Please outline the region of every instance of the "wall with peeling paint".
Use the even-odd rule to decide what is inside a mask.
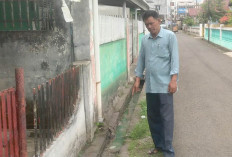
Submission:
[[[55,5],[55,19],[56,27],[54,31],[34,31],[0,32],[0,90],[11,87],[11,86],[15,86],[14,79],[14,70],[16,67],[20,67],[24,68],[25,74],[25,83],[26,95],[28,99],[31,99],[32,88],[39,84],[43,83],[49,79],[59,74],[65,70],[69,67],[71,63],[71,59],[70,34],[70,24],[65,23],[60,8],[61,6],[61,2],[56,2]]]
[[[0,91],[15,85],[14,68],[19,67],[24,68],[25,78],[25,89],[27,100],[27,107],[33,106],[30,103],[32,99],[32,88],[45,82],[68,69],[72,65],[74,61],[89,60],[94,60],[92,33],[93,29],[91,25],[92,17],[91,4],[92,6],[92,0],[82,0],[79,2],[71,2],[66,0],[66,2],[71,11],[74,22],[72,23],[66,23],[61,10],[62,2],[61,0],[57,0],[55,4],[55,29],[52,31],[31,31],[0,32]],[[82,81],[82,85],[80,98],[77,109],[70,121],[69,125],[57,138],[44,154],[44,156],[51,156],[53,155],[57,157],[71,156],[76,156],[80,149],[84,146],[86,141],[92,140],[94,133],[94,125],[96,113],[95,96],[94,90],[95,92],[94,70],[95,68],[94,63],[91,62],[82,69]],[[28,119],[33,120],[32,113],[27,111]]]

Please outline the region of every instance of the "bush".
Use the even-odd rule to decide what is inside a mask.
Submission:
[[[190,26],[194,25],[194,20],[190,17],[186,17],[183,22],[185,24],[188,26]]]
[[[228,24],[229,20],[229,17],[227,16],[222,16],[224,17],[220,18],[220,20],[219,20],[221,24]]]
[[[221,20],[219,20],[221,24],[232,25],[232,12],[230,11],[228,11],[224,16],[219,19]]]

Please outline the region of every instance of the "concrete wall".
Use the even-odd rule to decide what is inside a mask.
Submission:
[[[191,34],[198,36],[200,36],[201,30],[200,32],[200,27],[198,26],[190,26],[192,27],[188,27],[184,29],[185,31],[190,33]]]
[[[111,6],[99,5],[99,15],[111,16],[122,17],[123,17],[123,7],[118,7]],[[130,10],[129,8],[125,9],[127,10],[127,17],[129,17]],[[123,6],[123,4],[121,5]]]
[[[125,19],[111,16],[104,16],[102,15],[98,18],[100,19],[99,23],[100,27],[100,51],[101,73],[101,78],[102,96],[103,110],[106,111],[108,106],[109,101],[114,95],[120,85],[124,84],[127,80],[127,45],[125,29]],[[129,36],[130,36],[129,46],[131,51],[129,52],[130,56],[131,63],[132,63],[132,59],[136,60],[143,35],[143,22],[130,19],[130,32]]]
[[[83,0],[80,2],[76,2],[72,3],[71,12],[72,12],[73,22],[73,30],[69,30],[72,31],[73,31],[73,39],[74,47],[75,59],[76,61],[85,60],[91,60],[91,48],[90,43],[93,42],[91,31],[93,31],[93,29],[91,26],[92,21],[91,9],[92,8],[88,7],[92,5],[90,0]]]
[[[60,7],[61,7],[61,1],[54,3],[55,11],[55,17],[56,27],[54,31],[27,31],[19,32],[21,31],[13,32],[1,32],[0,39],[0,90],[11,87],[11,86],[15,86],[14,75],[14,69],[17,67],[23,67],[25,72],[25,82],[26,94],[27,98],[31,99],[32,88],[45,81],[51,78],[67,69],[71,63],[71,51],[70,42],[71,40],[69,28],[70,28],[70,24],[66,24],[63,18]]]
[[[94,124],[96,121],[97,112],[95,86],[95,66],[93,42],[93,23],[92,0],[82,0],[79,2],[74,2],[66,1],[74,20],[74,23],[66,23],[61,9],[62,4],[61,0],[54,3],[55,15],[55,30],[48,31],[0,32],[0,90],[11,87],[15,85],[14,76],[14,67],[23,67],[25,72],[25,83],[26,95],[28,100],[32,100],[32,88],[53,78],[67,69],[72,65],[74,61],[89,60],[89,64],[83,66],[81,76],[81,85],[79,98],[80,98],[76,105],[76,109],[67,126],[59,136],[54,140],[52,145],[44,152],[44,156],[50,157],[54,156],[59,157],[75,157],[88,140],[92,141],[95,129]],[[27,100],[27,107],[32,105]],[[30,114],[28,118],[33,119]]]
[[[67,1],[67,5],[69,6],[73,16],[74,21],[72,25],[72,23],[66,23],[63,16],[61,9],[62,1],[58,1],[54,4],[55,14],[55,30],[43,31],[27,31],[19,32],[21,31],[13,32],[1,32],[0,39],[0,90],[10,87],[15,85],[14,80],[14,67],[23,67],[25,71],[25,77],[26,95],[29,100],[31,98],[32,88],[42,83],[68,69],[74,60],[90,60],[90,14],[89,5],[89,1],[83,0],[80,2],[73,2],[71,3]]]
[[[92,96],[86,91],[90,90],[90,81],[88,81],[91,74],[90,71],[89,64],[88,64],[86,65],[81,66],[80,71],[80,84],[79,99],[78,99],[74,113],[70,119],[69,122],[61,134],[57,137],[53,143],[46,151],[43,155],[43,157],[77,157],[79,152],[90,138],[93,138],[94,133],[93,126],[93,106],[89,106],[90,102],[89,98]]]
[[[210,28],[210,41],[216,44],[226,48],[232,50],[232,28],[227,27],[229,28],[224,27],[220,26],[222,27],[214,27]],[[206,26],[208,25],[205,25],[204,38],[206,40],[208,40],[208,28]]]
[[[139,51],[141,47],[142,38],[144,37],[144,33],[140,33],[139,36]]]
[[[121,39],[116,41],[104,44],[103,43],[100,47],[101,73],[102,96],[103,110],[107,110],[107,106],[110,99],[113,97],[119,86],[126,82],[127,73],[127,68],[126,45],[126,41],[125,39]]]
[[[100,44],[102,44],[118,40],[126,38],[125,37],[125,20],[124,18],[109,16],[100,15],[99,18],[99,22],[100,40]]]

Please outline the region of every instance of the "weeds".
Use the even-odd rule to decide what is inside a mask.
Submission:
[[[147,105],[145,100],[144,100],[140,102],[140,112],[138,116],[139,116],[138,118],[140,119],[138,124],[132,129],[129,135],[129,148],[128,146],[129,156],[132,157],[139,157],[144,156],[142,157],[151,156],[149,155],[147,153],[147,152],[150,148],[154,147],[154,144],[153,144],[149,129],[149,124],[148,126],[147,118],[142,119],[141,116],[143,116],[147,117]],[[163,155],[162,153],[158,153],[158,154],[152,156],[157,157],[163,157]]]

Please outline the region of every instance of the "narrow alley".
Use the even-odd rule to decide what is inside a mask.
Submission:
[[[180,60],[179,90],[175,95],[174,99],[175,113],[174,146],[176,153],[176,157],[232,157],[232,152],[230,145],[232,142],[232,127],[230,123],[232,119],[231,113],[232,107],[231,97],[232,89],[230,88],[232,83],[231,79],[232,75],[232,58],[224,54],[226,50],[215,46],[200,38],[192,36],[182,32],[176,34],[179,42]],[[130,136],[131,129],[129,129],[127,136],[125,134],[124,143],[117,155],[124,157],[128,157],[132,155],[131,152],[139,156],[148,156],[147,151],[151,145],[152,141],[149,135],[138,142],[141,146],[131,147],[128,141],[128,136]],[[128,128],[135,128],[138,124],[140,119],[136,113],[131,117],[127,127]],[[116,156],[111,149],[112,147],[113,149],[116,139],[107,146],[103,155],[104,157],[111,156]],[[145,93],[144,90],[141,94],[141,101],[145,101]],[[161,157],[163,154],[158,154],[153,157]],[[137,106],[138,108],[140,102],[139,101]]]
[[[177,90],[176,78],[179,77],[178,91],[174,97],[175,123],[173,144],[175,149],[176,157],[232,157],[232,129],[231,120],[232,103],[231,99],[232,85],[232,0],[209,1],[197,0],[189,0],[184,3],[180,0],[165,1],[151,0],[32,0],[0,0],[0,136],[0,157],[127,157],[144,157],[148,156],[163,157],[162,151],[154,155],[148,155],[148,150],[154,147],[150,134],[147,118],[147,106],[144,89],[132,96],[132,89],[138,89],[139,83],[134,73],[139,56],[141,48],[148,48],[152,55],[147,57],[152,71],[164,73],[168,80],[157,84],[153,87],[158,89],[158,84],[163,91],[151,91],[151,93],[166,93],[168,87],[171,93]],[[162,32],[169,35],[162,39],[161,43],[155,42],[151,45],[144,45],[145,37],[150,30],[153,37],[162,37]],[[152,59],[154,56],[153,49],[159,59],[165,61],[165,66],[151,65],[158,62]],[[165,29],[175,32],[179,45],[180,65],[178,61],[177,44],[174,34],[163,30]],[[151,21],[146,23],[146,15],[149,11],[153,16],[148,16]],[[213,13],[211,17],[206,15],[215,10],[224,10]],[[144,70],[140,70],[140,74],[141,78]],[[143,79],[139,86],[143,86]],[[172,76],[171,82],[169,72]],[[160,78],[155,80],[164,80]]]

